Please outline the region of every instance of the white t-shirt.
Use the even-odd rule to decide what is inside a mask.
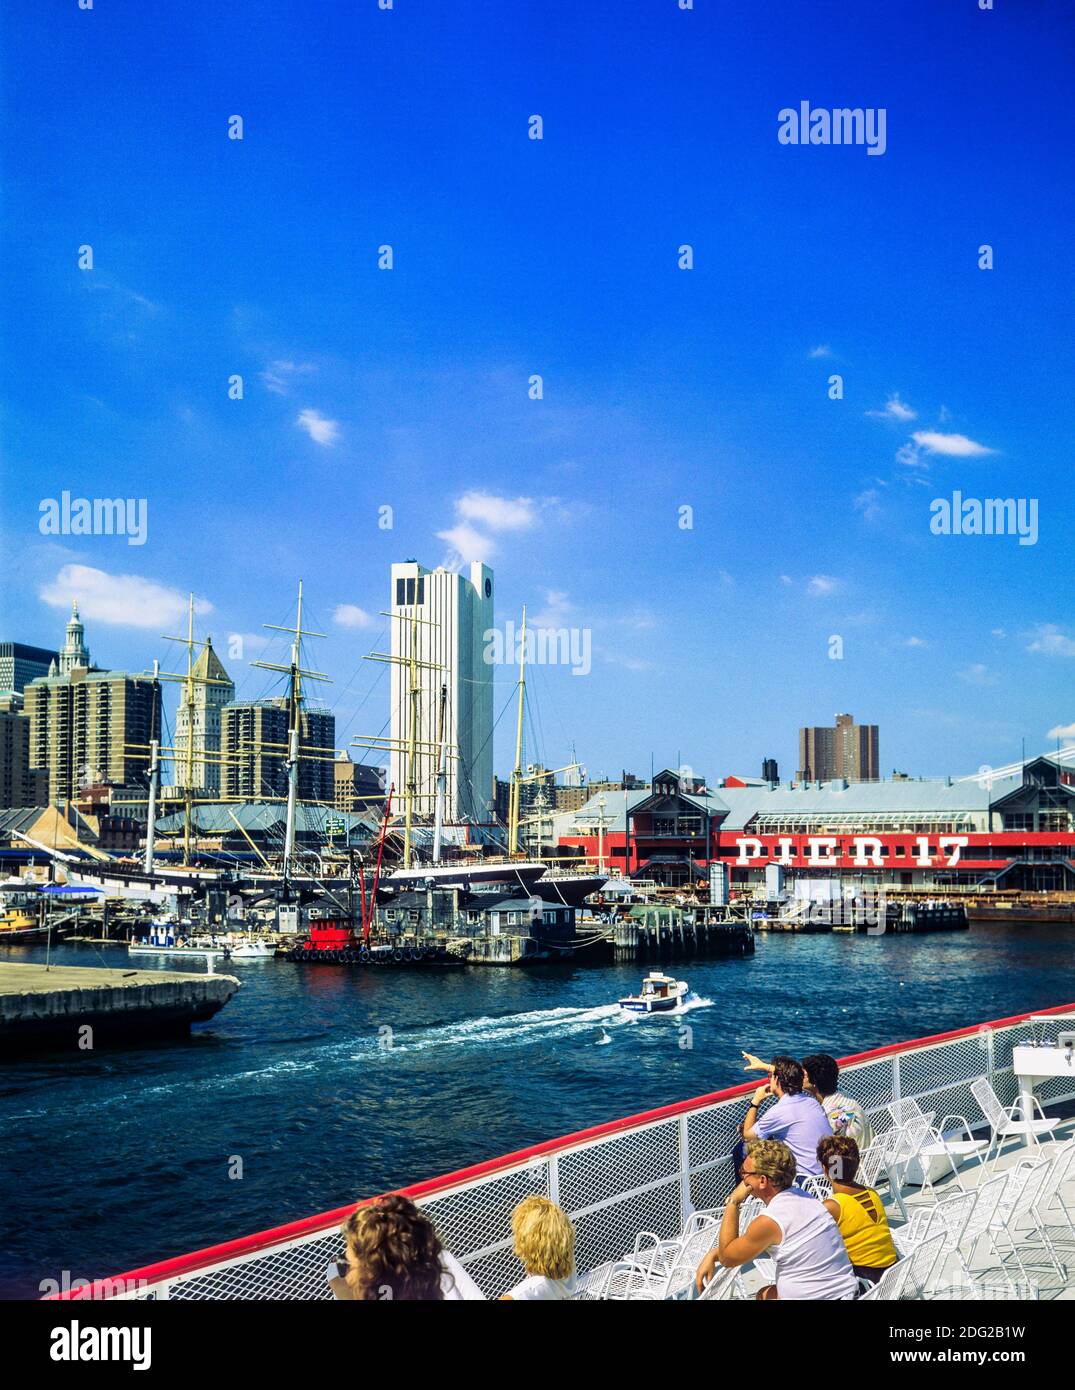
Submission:
[[[574,1297],[576,1290],[576,1279],[574,1275],[566,1279],[555,1279],[542,1275],[530,1275],[509,1291],[510,1299],[518,1301],[535,1301],[568,1300]]]
[[[779,1193],[764,1209],[763,1215],[774,1221],[781,1230],[781,1241],[769,1251],[776,1265],[776,1286],[779,1299],[835,1300],[853,1298],[857,1292],[857,1282],[836,1222],[820,1201],[795,1187]]]

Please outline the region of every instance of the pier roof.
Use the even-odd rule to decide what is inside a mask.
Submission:
[[[1020,784],[1018,778],[1006,778],[989,789],[976,781],[956,782],[895,781],[845,784],[840,782],[773,788],[766,787],[722,788],[722,794],[728,802],[729,812],[723,826],[728,829],[742,829],[758,814],[794,815],[799,813],[845,815],[849,814],[874,815],[933,812],[938,814],[979,813],[988,811],[991,802]]]
[[[841,780],[819,784],[723,786],[716,792],[681,794],[684,801],[720,820],[723,829],[744,829],[757,815],[860,815],[865,817],[916,813],[942,815],[981,814],[1020,787],[1023,779],[1017,774],[992,780],[916,780],[846,783]],[[566,818],[562,834],[595,834],[602,818],[605,829],[614,831],[623,827],[625,815],[651,797],[649,789],[599,793]]]

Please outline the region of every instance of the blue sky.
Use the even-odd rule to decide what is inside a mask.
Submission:
[[[592,672],[536,667],[531,686],[542,736],[527,751],[559,766],[575,748],[592,775],[683,760],[708,775],[757,772],[766,754],[794,773],[797,728],[846,710],[880,726],[882,770],[962,774],[1075,736],[1075,613],[1072,601],[1072,73],[1075,5],[1034,3],[765,4],[499,5],[463,0],[322,3],[95,0],[93,9],[7,0],[0,23],[3,75],[2,637],[55,643],[77,589],[96,661],[133,670],[177,659],[158,634],[176,630],[188,588],[218,646],[243,633],[249,660],[262,622],[289,622],[298,578],[325,639],[310,654],[331,675],[341,743],[385,724],[384,670],[361,657],[380,646],[391,561],[484,558],[496,569],[500,624],[528,603],[533,617],[592,631]],[[800,103],[887,110],[887,150],[778,144],[778,111]],[[76,496],[146,498],[149,539],[41,535],[39,504],[66,489]],[[930,501],[963,496],[1038,499],[1038,541],[930,534]],[[267,693],[264,674],[226,660],[244,695]],[[511,763],[510,713],[497,730],[497,769]],[[511,699],[512,673],[498,674],[497,712]],[[676,268],[680,245],[694,247],[694,270]],[[978,269],[979,245],[994,246],[994,269]],[[243,116],[244,139],[226,138],[231,115]],[[394,269],[377,268],[380,245],[393,246]],[[527,398],[533,373],[544,377],[544,400]],[[228,376],[238,373],[245,398],[228,400]],[[531,115],[543,116],[544,139],[527,138]],[[81,245],[93,246],[93,271],[77,267]],[[843,376],[843,400],[829,399],[830,375]]]

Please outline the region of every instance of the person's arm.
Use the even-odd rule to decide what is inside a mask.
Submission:
[[[738,1235],[739,1215],[741,1204],[751,1195],[745,1183],[741,1182],[729,1198],[725,1207],[717,1245],[708,1252],[697,1268],[695,1286],[700,1294],[713,1277],[718,1263],[725,1268],[737,1268],[753,1259],[781,1239],[781,1231],[778,1225],[769,1218],[761,1215],[754,1219],[743,1236]]]
[[[743,1051],[741,1054],[746,1064],[743,1070],[750,1071],[759,1071],[767,1073],[771,1075],[773,1069],[771,1063],[766,1063],[753,1054]]]
[[[823,1203],[825,1208],[839,1225],[841,1210],[839,1205],[834,1199],[826,1199]]]
[[[739,1217],[741,1204],[751,1195],[746,1183],[741,1182],[730,1196],[726,1205],[719,1234],[716,1255],[723,1268],[738,1268],[755,1258],[781,1238],[781,1229],[772,1219],[762,1214],[753,1220],[743,1234],[739,1234]]]
[[[742,1131],[744,1139],[748,1141],[763,1137],[756,1129],[759,1108],[762,1103],[771,1093],[768,1083],[758,1087],[753,1096],[745,1116]]]

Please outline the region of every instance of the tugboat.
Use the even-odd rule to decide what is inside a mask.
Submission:
[[[683,1000],[688,993],[689,987],[687,982],[677,980],[660,972],[652,972],[643,979],[639,994],[619,999],[619,1007],[627,1011],[647,1014],[669,1012],[675,1009]]]
[[[371,944],[368,932],[356,934],[353,919],[346,916],[324,916],[310,919],[308,939],[287,951],[285,959],[298,964],[375,966],[382,965],[463,964],[465,959],[460,952],[450,949],[442,942],[418,942],[391,944]]]

